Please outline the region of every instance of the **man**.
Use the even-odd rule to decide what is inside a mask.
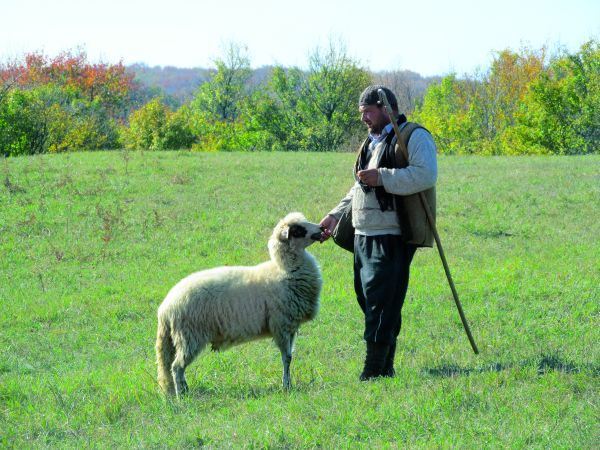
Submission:
[[[363,122],[367,125],[369,134],[360,151],[355,168],[355,183],[345,198],[320,223],[329,235],[333,231],[345,207],[352,204],[352,222],[355,229],[354,250],[354,286],[358,302],[364,314],[365,320],[364,338],[366,342],[366,358],[360,380],[364,381],[383,376],[391,377],[396,374],[393,366],[396,347],[396,340],[401,328],[401,312],[408,285],[410,264],[418,246],[432,246],[433,239],[420,203],[416,194],[424,190],[433,208],[435,204],[435,185],[437,177],[436,147],[432,137],[425,128],[417,127],[410,135],[407,146],[409,159],[398,167],[395,150],[397,141],[390,118],[380,100],[377,92],[380,88],[385,92],[400,130],[401,137],[407,124],[405,115],[399,115],[396,97],[390,90],[382,86],[368,86],[359,97],[359,111]]]

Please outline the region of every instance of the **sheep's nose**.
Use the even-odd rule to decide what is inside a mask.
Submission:
[[[323,232],[318,232],[311,234],[311,236],[310,236],[312,240],[321,240]]]

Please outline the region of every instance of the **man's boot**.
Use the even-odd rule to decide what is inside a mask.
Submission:
[[[394,360],[396,349],[396,344],[395,340],[394,343],[390,345],[389,351],[387,356],[383,370],[382,376],[387,377],[395,377]]]
[[[388,344],[384,344],[372,342],[367,342],[367,346],[365,362],[363,371],[360,376],[360,381],[367,381],[379,377],[383,375],[383,371],[389,351],[390,347]]]

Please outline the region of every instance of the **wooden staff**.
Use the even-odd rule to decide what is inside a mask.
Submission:
[[[470,330],[457,293],[443,249],[441,242],[430,207],[423,192],[419,192],[419,197],[425,212],[432,232],[434,236],[439,253],[453,296],[457,308],[463,325],[474,353],[478,354],[479,352]],[[378,94],[386,109],[398,140],[400,139],[400,132],[391,107],[385,93],[382,89],[378,89]],[[409,156],[407,150],[404,146],[400,145],[402,151],[407,162],[409,161]]]

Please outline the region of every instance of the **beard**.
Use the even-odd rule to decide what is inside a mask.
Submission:
[[[378,135],[381,134],[381,133],[385,127],[389,122],[388,123],[384,123],[372,124],[369,126],[368,125],[368,130],[370,134]]]

